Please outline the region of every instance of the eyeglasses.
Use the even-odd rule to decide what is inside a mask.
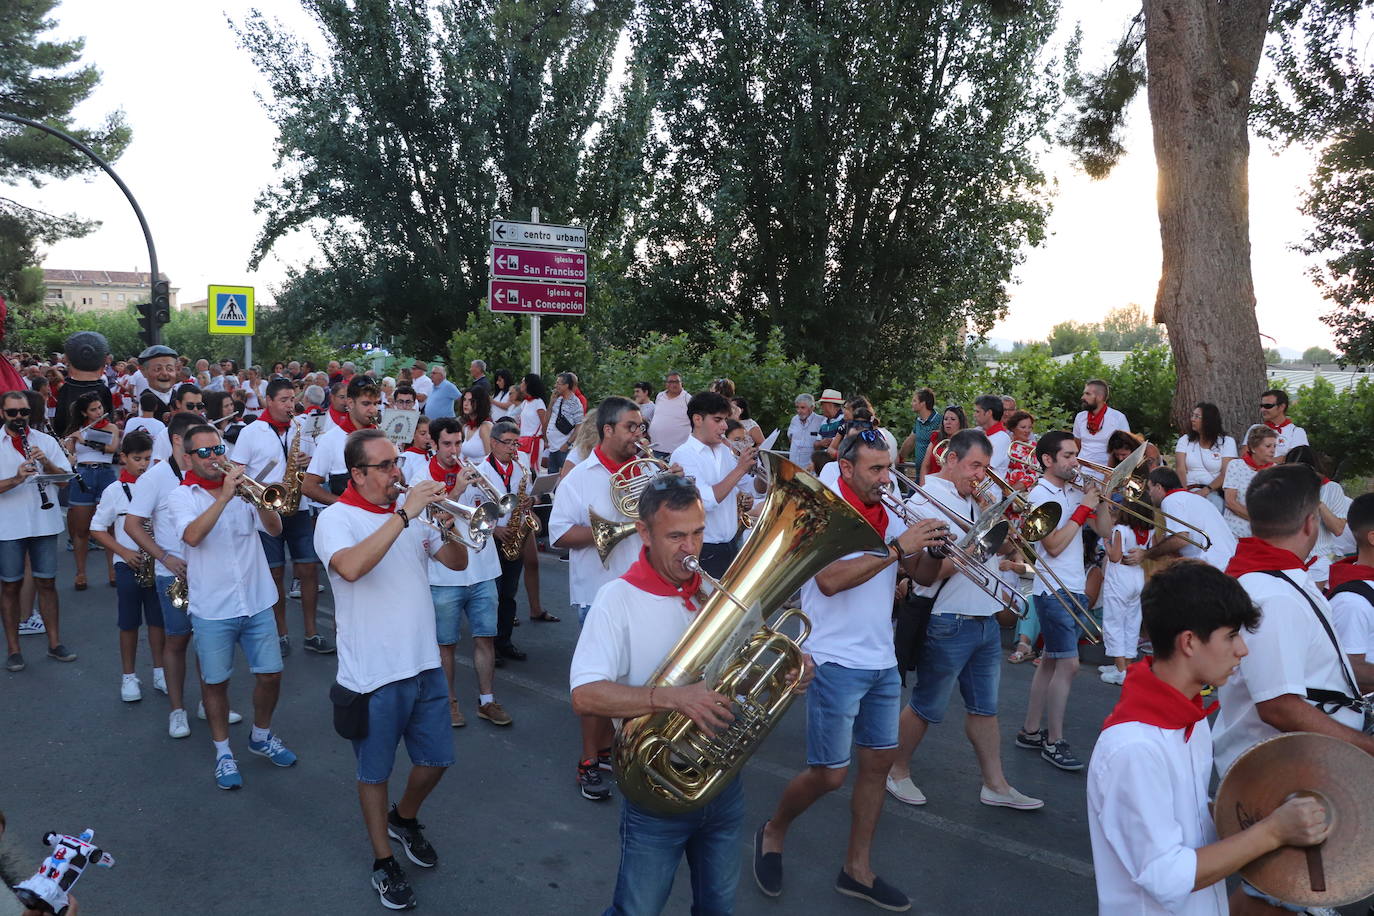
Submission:
[[[376,468],[383,471],[383,473],[388,473],[396,467],[397,463],[396,459],[389,459],[373,464],[362,464],[354,465],[355,468]]]
[[[519,443],[518,437],[513,439],[498,439],[492,440],[497,444],[508,447],[517,447]]]
[[[212,455],[221,456],[225,454],[226,450],[226,446],[222,443],[215,446],[209,447],[202,447],[191,449],[190,453],[202,459],[209,459]]]
[[[1270,403],[1262,402],[1259,405],[1261,409],[1273,409],[1277,407],[1277,402]]]
[[[31,410],[27,407],[22,408],[8,408],[4,410],[5,415],[11,418],[26,417],[30,416]]]
[[[655,476],[649,483],[647,489],[657,491],[663,491],[675,489],[696,489],[695,478],[691,477],[663,473]]]

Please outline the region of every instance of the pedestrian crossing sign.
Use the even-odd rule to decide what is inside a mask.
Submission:
[[[249,335],[254,334],[255,314],[254,287],[211,285],[208,288],[207,301],[210,333]]]

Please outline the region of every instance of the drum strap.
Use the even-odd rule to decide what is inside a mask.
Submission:
[[[1292,586],[1307,602],[1329,638],[1337,656],[1337,661],[1346,682],[1349,694],[1321,688],[1306,688],[1306,696],[1323,712],[1331,716],[1338,708],[1347,708],[1362,712],[1367,708],[1356,685],[1336,636],[1329,622],[1308,593],[1282,571],[1263,570],[1264,574],[1282,579]]]

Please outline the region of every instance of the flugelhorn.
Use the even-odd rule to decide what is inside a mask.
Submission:
[[[258,509],[280,512],[286,507],[289,495],[286,487],[281,483],[264,484],[250,477],[245,474],[238,483],[236,491],[238,495]],[[215,462],[215,467],[227,474],[238,466],[226,460]]]
[[[513,493],[500,493],[481,471],[479,467],[465,457],[460,457],[461,466],[475,475],[475,484],[486,497],[488,502],[495,503],[501,516],[505,516],[513,510],[516,504],[517,498]]]
[[[495,505],[488,502],[472,507],[465,506],[456,500],[449,498],[443,498],[427,506],[422,520],[436,529],[447,542],[458,541],[475,550],[482,550],[493,532],[500,517]],[[439,524],[438,514],[449,515],[453,521],[452,528]],[[397,488],[402,492],[407,492],[412,488],[398,483]]]

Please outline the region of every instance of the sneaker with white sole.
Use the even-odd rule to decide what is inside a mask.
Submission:
[[[1120,686],[1124,685],[1126,675],[1126,671],[1120,671],[1114,667],[1111,669],[1101,673],[1100,678],[1103,682],[1111,685]]]
[[[35,610],[28,618],[18,624],[18,636],[46,634],[46,628],[41,616]]]
[[[889,775],[886,779],[886,792],[897,800],[905,804],[915,806],[925,805],[928,800],[919,788],[915,786],[909,775],[899,780],[895,780]]]
[[[250,740],[248,746],[251,753],[265,757],[279,767],[289,767],[297,763],[297,756],[287,748],[279,738],[269,732],[268,739],[262,742],[255,742]]]
[[[215,770],[215,779],[218,787],[225,790],[232,790],[239,789],[244,785],[235,760],[231,755],[225,754],[218,758]]]
[[[1115,664],[1106,664],[1097,666],[1100,675],[1112,671],[1117,670]]]
[[[293,578],[289,589],[287,592],[287,598],[297,599],[301,597],[301,586],[299,578]]]
[[[316,635],[307,637],[303,640],[303,648],[307,651],[317,654],[334,654],[336,650],[323,635],[317,634]]]
[[[382,904],[388,909],[399,910],[414,908],[416,904],[416,898],[403,869],[393,858],[388,858],[383,867],[373,870],[371,877],[371,885],[378,893]]]
[[[141,701],[142,696],[140,686],[140,682],[137,675],[122,675],[121,688],[121,698],[123,702],[130,703]]]
[[[1044,801],[1023,794],[1013,787],[1009,787],[1010,791],[1006,793],[997,792],[984,785],[980,791],[980,800],[982,804],[995,807],[1005,807],[1020,810],[1037,810],[1044,807]]]
[[[1058,742],[1051,742],[1047,740],[1041,751],[1041,757],[1061,770],[1073,772],[1082,770],[1085,765],[1071,752],[1069,743],[1062,739]]]
[[[167,696],[168,690],[164,671],[156,670],[153,675],[153,689]]]
[[[186,712],[184,709],[176,709],[171,711],[169,718],[169,726],[168,730],[170,737],[179,739],[188,737],[191,733]]]
[[[232,725],[242,722],[242,716],[231,708],[228,714],[228,723]],[[203,721],[208,720],[203,701],[198,704],[197,718]]]
[[[289,636],[285,635],[279,636],[279,643],[280,653],[283,659],[289,656],[291,652],[291,645]]]

